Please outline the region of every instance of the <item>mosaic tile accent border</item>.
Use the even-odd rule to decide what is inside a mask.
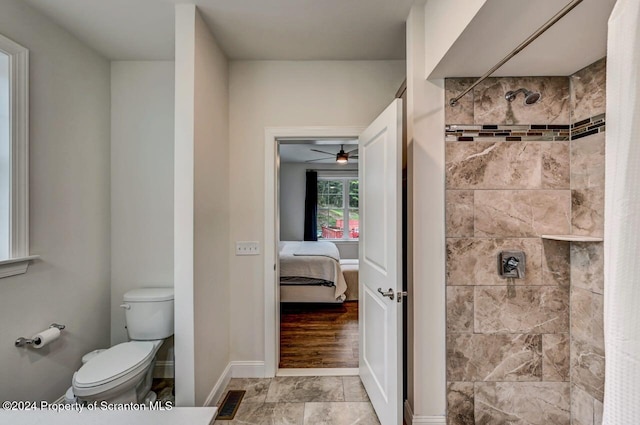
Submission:
[[[566,141],[570,140],[570,125],[537,125],[445,125],[445,137],[447,142],[453,142],[458,141],[462,142],[503,141]]]
[[[591,135],[603,132],[605,132],[606,127],[606,123],[605,114],[600,114],[595,116],[579,121],[571,125],[571,139],[574,140]]]
[[[606,128],[605,114],[601,114],[579,121],[571,125],[496,125],[492,124],[478,125],[445,125],[445,142],[454,142],[511,141],[563,141],[574,140],[594,134],[605,132]]]

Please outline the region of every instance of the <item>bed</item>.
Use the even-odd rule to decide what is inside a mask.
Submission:
[[[345,294],[347,287],[341,268],[339,252],[334,243],[319,241],[317,242],[280,242],[279,250],[280,270],[280,302],[317,303],[342,303],[346,298]]]

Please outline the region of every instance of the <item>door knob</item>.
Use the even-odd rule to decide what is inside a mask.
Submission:
[[[385,292],[380,288],[377,289],[377,290],[383,297],[387,297],[391,300],[394,300],[395,296],[395,294],[392,288],[389,288],[389,290]]]

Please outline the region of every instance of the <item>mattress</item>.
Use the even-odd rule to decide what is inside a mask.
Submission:
[[[281,302],[342,302],[347,286],[341,268],[339,260],[339,252],[334,243],[321,241],[319,242],[281,242],[279,249],[281,297]]]

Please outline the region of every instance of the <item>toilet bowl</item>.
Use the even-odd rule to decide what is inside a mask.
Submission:
[[[73,391],[76,397],[84,401],[100,401],[105,400],[112,403],[137,403],[145,398],[151,387],[153,367],[156,353],[163,341],[132,341],[119,344],[99,354],[74,374],[73,379]]]
[[[154,397],[148,398],[151,385],[155,355],[165,339],[173,334],[173,288],[146,288],[127,292],[124,297],[127,328],[131,341],[119,344],[98,353],[93,353],[90,359],[74,374],[72,381],[73,393],[80,402],[141,403]]]

